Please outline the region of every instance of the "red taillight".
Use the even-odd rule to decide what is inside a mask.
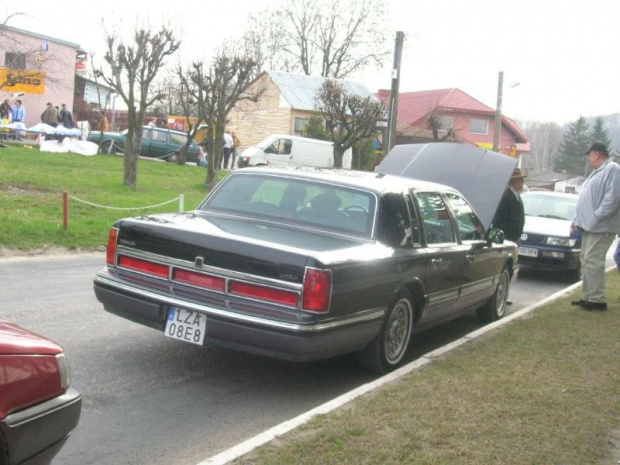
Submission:
[[[200,273],[178,269],[175,269],[173,273],[173,280],[206,288],[212,290],[224,292],[225,288],[225,279],[212,276]]]
[[[329,309],[331,290],[331,274],[329,271],[307,268],[304,281],[303,296],[303,302],[302,309],[317,312],[327,312]]]
[[[296,293],[255,285],[233,281],[232,280],[230,287],[230,293],[242,296],[260,299],[267,300],[289,306],[297,307],[298,301],[298,296]]]
[[[118,228],[111,228],[109,233],[108,244],[107,248],[106,261],[107,265],[114,266],[116,265],[116,256],[117,242],[119,230]]]
[[[168,278],[169,268],[168,266],[152,262],[145,260],[122,256],[118,256],[118,266],[128,269],[165,278]]]

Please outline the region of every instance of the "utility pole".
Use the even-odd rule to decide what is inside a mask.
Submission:
[[[390,100],[388,117],[387,138],[387,142],[385,145],[385,152],[386,154],[394,147],[394,140],[395,128],[397,119],[398,105],[399,84],[400,78],[400,67],[402,56],[402,51],[404,39],[404,32],[400,31],[397,31],[396,35],[394,57],[392,72],[392,83],[390,95]]]
[[[498,80],[497,103],[495,117],[495,123],[493,145],[493,151],[498,152],[500,151],[500,140],[501,126],[502,104],[503,80],[503,71],[500,70]]]

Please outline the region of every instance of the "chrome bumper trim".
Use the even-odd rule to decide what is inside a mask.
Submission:
[[[352,316],[346,318],[309,325],[303,325],[291,323],[280,322],[259,317],[254,317],[191,302],[126,285],[104,277],[97,275],[94,282],[112,288],[128,292],[135,295],[155,300],[168,305],[173,305],[211,315],[222,317],[242,323],[247,323],[286,331],[309,334],[321,332],[350,325],[362,323],[382,318],[386,309],[380,307],[359,312]]]

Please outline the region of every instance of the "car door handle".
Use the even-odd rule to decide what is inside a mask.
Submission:
[[[431,260],[431,263],[436,267],[440,266],[443,260],[442,258],[435,258]]]
[[[466,254],[465,257],[468,260],[466,261],[473,262],[475,259],[475,255],[473,254]]]

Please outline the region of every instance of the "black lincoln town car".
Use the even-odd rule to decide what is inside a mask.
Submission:
[[[164,336],[194,344],[220,346],[293,361],[307,361],[355,351],[361,364],[379,373],[394,369],[401,362],[414,332],[475,310],[481,319],[489,322],[504,316],[511,276],[516,273],[517,246],[504,240],[501,231],[485,227],[470,204],[457,190],[443,185],[384,174],[338,170],[249,168],[232,173],[217,186],[194,212],[144,216],[119,220],[110,231],[106,267],[95,276],[95,293],[107,311],[164,332]]]

